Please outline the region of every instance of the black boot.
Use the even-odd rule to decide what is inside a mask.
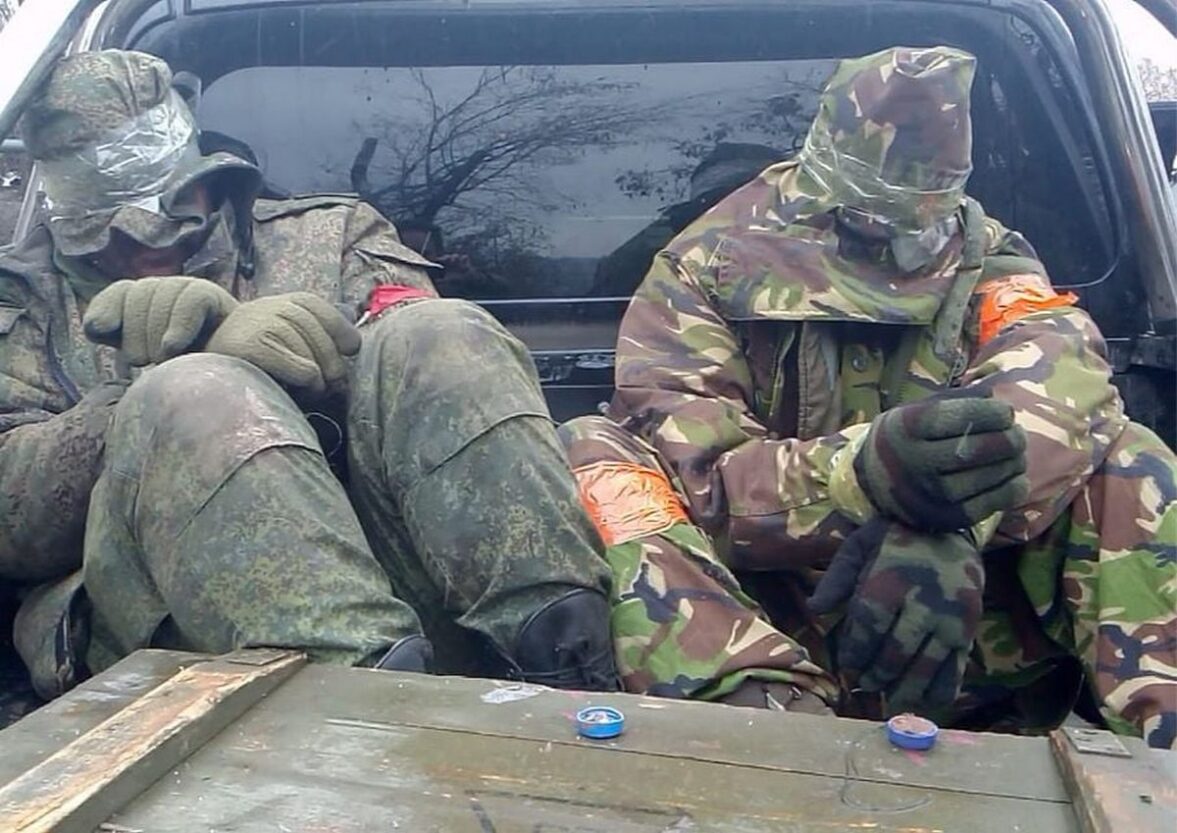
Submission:
[[[433,660],[433,648],[429,640],[424,635],[416,634],[398,640],[381,658],[373,667],[381,670],[402,671],[420,673],[431,673]]]
[[[585,589],[576,589],[545,605],[529,617],[520,629],[511,661],[511,676],[526,681],[558,688],[609,691],[620,690],[621,685],[614,660],[613,647],[609,624],[610,610],[609,602],[603,594]]]

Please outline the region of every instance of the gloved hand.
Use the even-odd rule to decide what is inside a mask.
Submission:
[[[238,306],[208,340],[207,351],[236,357],[252,363],[278,382],[294,390],[318,396],[339,388],[347,381],[347,367],[343,357],[355,355],[360,350],[361,334],[334,306],[317,296],[304,291],[253,300]]]
[[[237,306],[237,302],[226,290],[206,279],[178,276],[174,277],[153,277],[118,281],[103,289],[90,303],[83,320],[84,332],[91,341],[118,348],[133,367],[155,364],[196,349]]]
[[[857,680],[859,689],[885,693],[892,709],[949,704],[956,698],[981,615],[984,571],[981,555],[969,531],[934,535],[920,533],[878,517],[863,525],[843,543],[809,601],[810,611],[827,614],[849,599],[838,637],[839,672]]]
[[[853,465],[862,490],[880,512],[915,529],[944,532],[968,528],[995,513],[1016,506],[1028,496],[1024,432],[1015,422],[1011,405],[968,390],[958,390],[894,408],[875,418]]]

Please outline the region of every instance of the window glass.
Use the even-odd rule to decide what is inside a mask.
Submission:
[[[1052,13],[1026,18],[985,7],[902,2],[872,15],[848,16],[831,5],[652,5],[647,8],[469,9],[458,13],[431,2],[242,5],[227,2],[170,20],[155,15],[122,42],[160,54],[203,84],[200,113],[207,149],[221,147],[258,157],[274,194],[358,190],[398,225],[404,240],[446,266],[438,287],[447,294],[482,300],[627,297],[644,274],[654,253],[694,217],[770,162],[795,151],[815,110],[818,91],[840,55],[860,55],[897,43],[949,43],[978,55],[973,95],[975,171],[968,188],[992,215],[1028,236],[1058,285],[1093,287],[1125,267],[1107,166],[1093,137],[1090,109],[1067,61],[1071,45]]]
[[[204,90],[199,116],[203,127],[248,144],[276,192],[358,191],[396,222],[407,242],[447,265],[443,291],[477,298],[628,295],[643,275],[653,252],[715,200],[798,147],[816,108],[817,95],[834,62],[809,60],[693,64],[679,63],[593,66],[469,66],[412,68],[254,67],[227,74]]]
[[[1150,101],[1177,101],[1177,38],[1172,34],[1147,10],[1135,0],[1110,0],[1109,8],[1120,32],[1125,49],[1136,65],[1146,97]]]
[[[0,151],[0,248],[11,242],[17,226],[25,184],[28,178],[30,163],[26,154],[22,152],[8,152]]]

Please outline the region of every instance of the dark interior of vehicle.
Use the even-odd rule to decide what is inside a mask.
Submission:
[[[446,266],[437,283],[444,293],[481,300],[531,346],[557,419],[594,410],[611,395],[612,345],[626,301],[660,244],[770,154],[783,158],[798,148],[815,107],[817,93],[836,59],[893,45],[947,43],[979,56],[974,93],[974,168],[970,189],[992,215],[1028,235],[1059,285],[1074,287],[1109,336],[1144,330],[1145,304],[1124,302],[1139,293],[1106,165],[1076,73],[1069,34],[1046,5],[1018,0],[988,4],[905,0],[857,3],[851,15],[846,3],[575,4],[406,2],[240,3],[231,0],[129,1],[115,5],[99,32],[102,44],[152,51],[200,80],[199,119],[204,128],[244,144],[256,155],[274,193],[359,191],[399,225],[405,240]]]

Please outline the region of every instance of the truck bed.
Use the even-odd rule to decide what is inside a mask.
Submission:
[[[587,831],[986,831],[1172,830],[1177,822],[1177,756],[1102,733],[1030,738],[948,731],[926,754],[891,748],[879,724],[644,697],[566,692],[489,680],[404,674],[303,664],[298,654],[262,651],[213,658],[143,650],[0,734],[0,830],[7,831],[372,831],[469,831],[473,833]],[[627,731],[613,742],[579,739],[570,718],[588,704],[611,704],[626,713]]]

